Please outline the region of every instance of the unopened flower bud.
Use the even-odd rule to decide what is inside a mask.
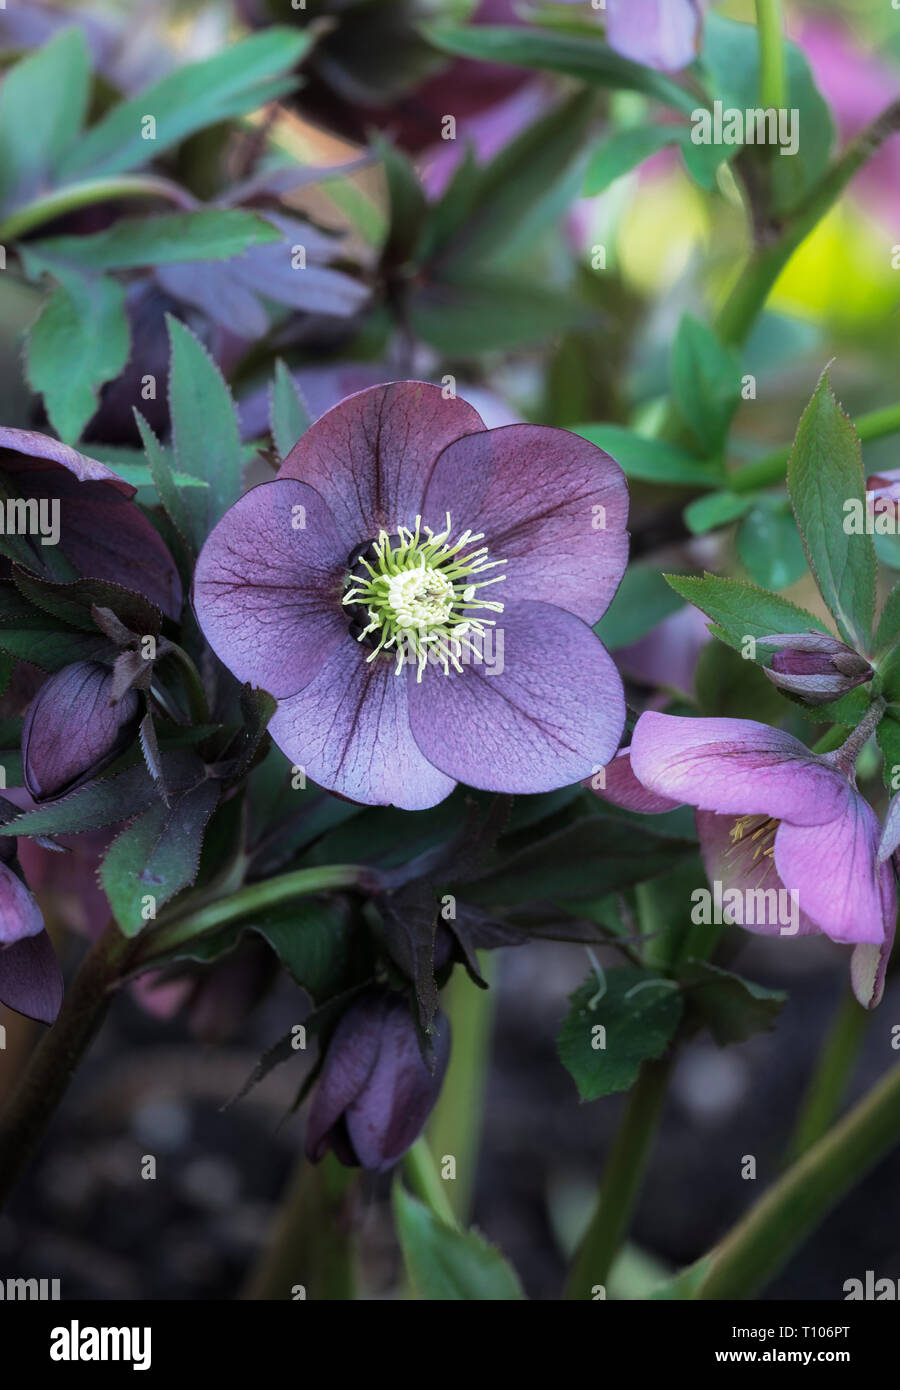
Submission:
[[[305,1151],[312,1162],[319,1162],[330,1148],[346,1166],[360,1166],[371,1171],[383,1171],[395,1163],[413,1144],[423,1128],[439,1094],[449,1058],[450,1032],[448,1019],[439,1012],[435,1018],[434,1067],[431,1071],[423,1058],[414,1021],[404,996],[388,989],[372,987],[358,996],[343,1016],[329,1042],[310,1111]]]
[[[807,632],[803,633],[772,635],[757,640],[757,644],[765,649],[775,648],[770,667],[764,671],[771,681],[782,690],[796,695],[809,705],[821,705],[836,699],[872,678],[873,670],[866,660],[840,640],[825,632]]]
[[[89,780],[118,756],[134,738],[139,715],[139,696],[131,689],[118,701],[112,704],[113,671],[98,662],[80,661],[64,668],[53,676],[41,687],[30,706],[23,725],[22,748],[25,784],[35,801],[53,799]]]

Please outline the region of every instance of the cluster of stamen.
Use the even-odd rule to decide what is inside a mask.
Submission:
[[[740,852],[751,858],[751,867],[756,864],[761,871],[756,887],[762,884],[774,866],[774,841],[776,832],[780,823],[777,819],[756,815],[747,815],[737,818],[729,831],[731,846],[727,852],[729,856]]]
[[[480,597],[478,591],[505,578],[503,574],[486,578],[481,577],[506,561],[489,559],[483,535],[466,530],[451,544],[452,523],[448,512],[444,531],[436,533],[416,516],[415,528],[400,527],[393,535],[382,530],[376,538],[357,547],[348,558],[349,571],[342,600],[348,615],[351,635],[370,649],[367,662],[384,653],[396,656],[396,675],[408,659],[416,661],[418,682],[430,661],[438,664],[446,672],[462,669],[460,658],[468,651],[478,658],[487,628],[495,626],[495,620],[479,614],[503,611],[504,604]]]

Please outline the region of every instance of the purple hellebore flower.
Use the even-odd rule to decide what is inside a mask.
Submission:
[[[119,701],[112,703],[110,699],[114,678],[112,669],[97,662],[80,661],[62,668],[44,683],[30,704],[22,729],[22,747],[24,778],[27,789],[37,802],[53,799],[89,780],[116,758],[133,739],[140,716],[140,700],[135,690],[127,690]]]
[[[861,1003],[871,1008],[880,1001],[896,923],[897,895],[893,869],[877,857],[881,831],[876,815],[856,789],[853,772],[856,756],[875,725],[867,718],[836,753],[817,755],[790,734],[753,721],[724,718],[688,718],[648,712],[639,718],[630,747],[608,766],[602,797],[631,810],[655,814],[685,803],[694,806],[703,859],[709,881],[746,894],[767,893],[765,920],[746,912],[742,926],[764,934],[825,934],[834,941],[855,946],[851,969],[852,985]],[[787,932],[767,909],[775,900],[768,890],[794,895],[799,909],[796,927]]]
[[[613,49],[633,61],[664,71],[674,71],[686,67],[697,55],[700,41],[704,0],[607,0],[607,41]]]
[[[132,500],[137,490],[100,462],[52,438],[37,432],[0,426],[0,475],[8,476],[15,494],[50,509],[58,502],[59,520],[59,548],[81,576],[115,583],[144,595],[168,616],[176,619],[181,612],[182,590],[176,566],[161,536]]]
[[[627,488],[619,466],[603,451],[564,430],[521,424],[488,430],[472,407],[424,382],[403,382],[361,391],[316,420],[284,461],[277,479],[247,492],[214,528],[198,560],[194,584],[196,616],[212,648],[239,679],[266,688],[279,702],[269,730],[281,750],[316,783],[354,801],[419,809],[438,804],[460,782],[486,790],[532,794],[580,781],[614,754],[624,721],[623,687],[613,662],[589,626],[603,614],[620,582],[627,556]]]
[[[357,997],[344,1014],[329,1042],[308,1118],[306,1152],[311,1162],[319,1162],[330,1148],[345,1166],[360,1166],[371,1171],[385,1171],[414,1144],[437,1100],[450,1056],[450,1023],[442,1013],[435,1015],[434,1068],[431,1072],[422,1057],[415,1024],[403,995],[374,986]]]

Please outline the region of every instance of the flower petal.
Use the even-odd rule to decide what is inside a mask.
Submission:
[[[410,721],[416,741],[427,758],[450,776],[473,787],[507,793],[531,793],[556,789],[584,779],[613,758],[626,716],[622,684],[612,659],[588,626],[562,609],[539,603],[508,603],[496,630],[495,662],[465,663],[461,673],[445,674],[435,667],[427,670],[421,683],[416,682],[414,667],[410,674]]]
[[[599,788],[593,784],[600,779],[598,775],[587,780],[585,786],[603,799],[626,810],[647,814],[654,814],[668,812],[683,804],[655,794],[643,786],[636,777],[631,764],[630,749],[623,749],[604,767],[605,785]]]
[[[703,809],[729,815],[762,814],[804,825],[819,825],[838,816],[850,794],[849,781],[789,734],[754,721],[722,718],[691,718],[647,712],[639,718],[631,744],[632,766],[640,782],[654,792]]]
[[[593,624],[603,615],[620,583],[628,556],[628,490],[620,467],[604,450],[562,429],[517,424],[466,436],[449,445],[438,458],[426,491],[422,514],[435,531],[443,527],[447,511],[454,522],[454,534],[465,529],[484,534],[491,561],[505,560],[498,597],[552,603]]]
[[[175,563],[159,533],[128,495],[131,488],[113,475],[110,481],[79,480],[77,473],[29,459],[16,461],[12,467],[4,460],[0,467],[11,474],[14,486],[21,497],[59,501],[59,547],[81,576],[112,582],[145,596],[171,618],[180,617],[183,596],[181,582]]]
[[[348,635],[348,621],[341,607],[341,591],[348,556],[328,508],[314,490],[291,479],[261,484],[244,495],[220,520],[207,540],[198,560],[194,582],[194,607],[203,633],[224,664],[240,679],[262,686],[277,698],[294,695],[312,680],[339,642]]]
[[[434,1048],[434,1069],[430,1071],[421,1054],[413,1021],[406,1000],[398,996],[389,1003],[382,1028],[378,1057],[364,1087],[346,1111],[347,1132],[362,1168],[372,1171],[384,1171],[399,1159],[416,1140],[439,1096],[450,1055],[450,1024],[441,1012],[435,1019]]]
[[[421,382],[408,381],[369,388],[345,399],[321,416],[306,432],[284,460],[278,477],[298,479],[316,489],[329,507],[340,531],[345,555],[357,545],[374,538],[382,528],[391,533],[401,524],[412,524],[421,509],[425,486],[435,459],[446,445],[463,435],[485,430],[480,416],[460,398],[445,399],[440,387]]]
[[[675,71],[687,66],[696,57],[699,44],[701,14],[698,0],[607,0],[607,41],[612,48],[633,61],[665,71]]]
[[[817,826],[780,825],[775,840],[775,860],[778,871],[785,884],[798,890],[802,909],[828,936],[837,941],[882,944],[886,937],[882,877],[885,870],[876,859],[881,826],[871,806],[853,789],[843,812],[824,824]]]
[[[697,811],[696,822],[704,865],[710,885],[720,884],[723,895],[732,889],[744,894],[740,912],[733,914],[737,924],[756,934],[790,936],[819,934],[821,929],[802,912],[800,893],[793,901],[771,857],[754,859],[752,847],[746,842],[736,845],[731,836],[735,821],[731,815],[722,816],[706,811]]]
[[[366,662],[366,650],[346,633],[345,638],[333,651],[319,675],[292,698],[281,701],[268,727],[273,740],[294,764],[304,767],[309,778],[326,789],[363,804],[391,804],[407,810],[425,809],[439,803],[453,790],[454,780],[432,765],[421,751],[410,730],[406,676],[396,676],[394,662],[387,658]]]
[[[43,917],[34,896],[14,871],[6,864],[0,863],[0,948],[27,938],[34,937],[44,929]]]
[[[856,944],[851,957],[851,984],[857,1000],[867,1009],[874,1009],[881,1001],[883,995],[887,969],[895,939],[897,908],[897,891],[896,880],[891,866],[883,864],[880,869],[886,938],[882,945],[866,944]]]
[[[63,996],[63,979],[49,935],[44,929],[36,934],[22,939],[13,944],[0,949],[0,1003],[28,1017],[50,1025],[54,1022],[59,1012]]]
[[[332,1130],[348,1107],[363,1090],[377,1061],[386,1009],[386,998],[378,991],[368,991],[357,998],[342,1016],[327,1047],[321,1075],[315,1089],[307,1123],[306,1152],[311,1161],[318,1162],[329,1149]]]

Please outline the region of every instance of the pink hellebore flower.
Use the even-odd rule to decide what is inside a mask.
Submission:
[[[871,1009],[880,1001],[895,928],[897,905],[895,876],[891,864],[879,862],[880,825],[874,812],[856,789],[853,770],[857,754],[874,727],[875,717],[868,717],[836,752],[818,756],[792,735],[756,722],[723,718],[685,718],[648,711],[638,720],[630,750],[620,754],[607,770],[604,798],[635,811],[655,814],[685,803],[697,808],[696,822],[709,882],[750,895],[748,903],[762,902],[756,889],[765,892],[767,903],[782,902],[792,893],[799,907],[797,925],[788,929],[770,913],[745,913],[742,925],[764,934],[825,934],[834,941],[855,946],[851,967],[852,986],[860,1002]]]
[[[627,490],[621,469],[608,454],[564,430],[521,424],[488,430],[471,406],[424,382],[403,382],[364,390],[342,401],[313,424],[287,456],[276,479],[247,492],[214,528],[198,560],[193,591],[198,620],[212,648],[237,677],[265,688],[280,702],[269,728],[276,745],[317,784],[355,801],[419,809],[438,804],[459,781],[486,790],[530,794],[580,781],[613,756],[624,721],[623,686],[611,659],[591,629],[618,588],[627,558]]]
[[[665,71],[676,71],[689,65],[697,55],[700,41],[704,0],[606,0],[607,41],[612,48],[632,61]]]

